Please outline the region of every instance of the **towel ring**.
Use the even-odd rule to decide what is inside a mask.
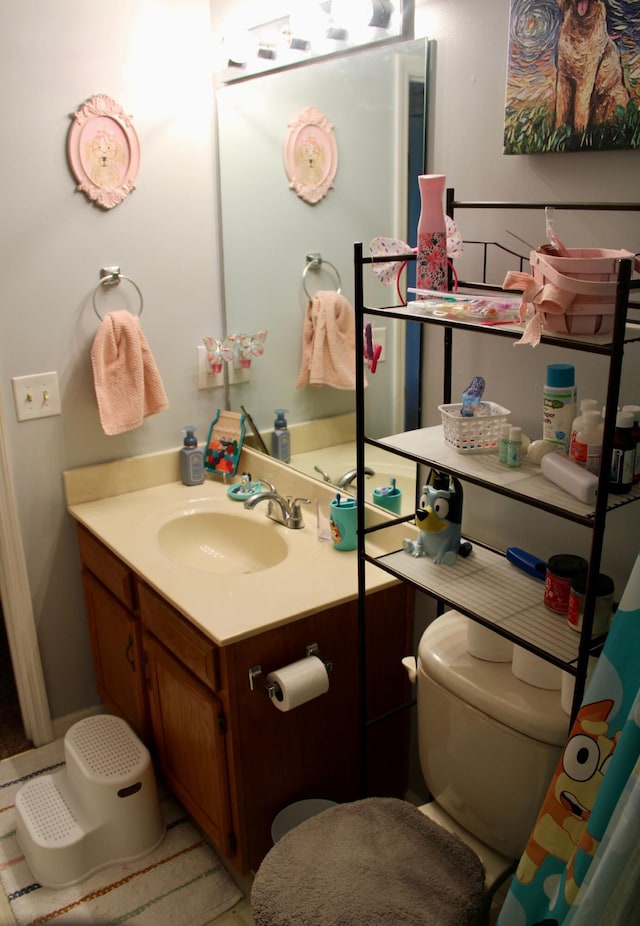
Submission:
[[[120,267],[111,267],[101,268],[100,273],[100,281],[93,292],[92,297],[93,308],[98,318],[103,321],[104,316],[100,314],[96,302],[96,295],[102,286],[108,287],[117,285],[123,280],[128,281],[135,289],[138,295],[140,304],[139,305],[138,316],[142,315],[143,307],[143,297],[140,289],[136,283],[128,276],[121,274]]]
[[[338,294],[341,293],[341,278],[338,270],[334,264],[326,260],[318,253],[308,253],[306,256],[306,265],[302,274],[303,289],[308,298],[313,299],[307,288],[306,283],[306,277],[309,270],[316,270],[325,264],[332,269],[336,277],[338,285],[336,290]]]

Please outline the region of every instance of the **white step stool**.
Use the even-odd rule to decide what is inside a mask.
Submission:
[[[76,883],[107,865],[140,857],[150,852],[160,844],[165,832],[149,753],[124,720],[110,715],[96,715],[80,721],[70,728],[64,739],[66,767],[53,774],[40,776],[24,784],[16,794],[16,837],[34,876],[43,886],[57,888]]]

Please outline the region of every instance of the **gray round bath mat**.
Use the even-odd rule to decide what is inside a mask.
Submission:
[[[396,926],[406,923],[415,926],[466,926],[481,906],[484,886],[484,870],[479,858],[462,840],[428,818],[412,805],[394,798],[369,798],[348,804],[337,805],[302,823],[281,838],[266,856],[256,875],[251,895],[252,915],[257,926]]]

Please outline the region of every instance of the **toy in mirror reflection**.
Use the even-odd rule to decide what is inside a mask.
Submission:
[[[401,510],[402,494],[402,490],[398,489],[396,485],[396,479],[391,476],[389,486],[381,486],[373,490],[372,497],[374,504],[386,509],[396,514],[400,514]]]
[[[348,551],[356,549],[357,543],[357,508],[355,499],[350,497],[345,498],[338,493],[330,504],[330,525],[334,549]]]
[[[472,552],[472,545],[467,541],[461,541],[461,533],[463,498],[462,486],[459,480],[447,473],[431,469],[416,511],[416,522],[419,529],[418,539],[414,540],[409,538],[403,539],[403,549],[415,557],[429,556],[438,564],[455,565],[458,555],[466,558]]]

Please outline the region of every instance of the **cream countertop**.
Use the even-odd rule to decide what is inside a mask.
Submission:
[[[129,566],[137,574],[218,645],[226,645],[357,597],[357,553],[335,551],[331,543],[319,541],[316,528],[316,501],[327,506],[336,491],[270,458],[245,448],[237,472],[250,471],[254,480],[262,477],[274,483],[281,494],[311,497],[312,505],[303,505],[305,529],[293,531],[266,518],[266,502],[249,511],[239,502],[228,499],[227,485],[208,477],[202,486],[187,487],[177,480],[178,450],[67,471],[64,480],[69,512]],[[279,564],[252,574],[218,576],[184,566],[165,555],[156,536],[161,525],[182,512],[200,510],[217,511],[246,519],[259,519],[261,526],[268,525],[287,545],[287,556]],[[371,591],[392,585],[394,580],[382,570],[367,565],[367,590]],[[405,524],[384,533],[385,541],[398,542],[399,536],[413,532],[412,526]],[[368,512],[367,518],[386,518],[386,514],[378,509]]]

